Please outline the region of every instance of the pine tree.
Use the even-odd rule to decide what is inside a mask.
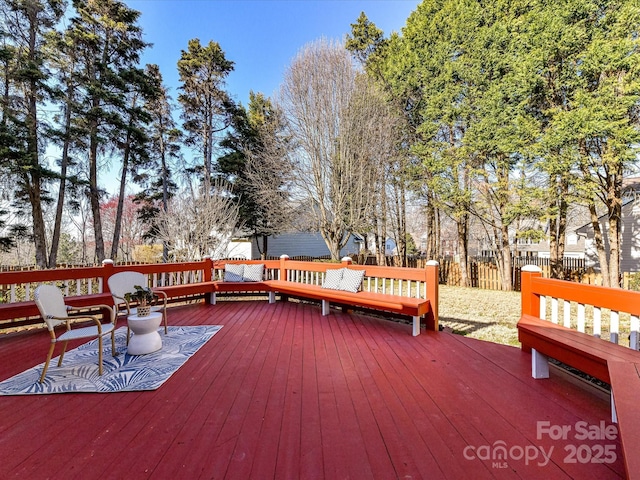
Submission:
[[[218,43],[211,41],[204,48],[198,39],[193,39],[188,42],[188,50],[182,51],[178,66],[179,76],[182,83],[178,100],[182,107],[183,128],[187,133],[185,140],[187,145],[195,148],[202,157],[201,171],[206,189],[212,185],[211,179],[213,152],[216,134],[226,129],[229,123],[228,113],[232,106],[232,102],[224,88],[226,78],[233,69],[234,63],[226,59],[223,51]]]
[[[47,50],[55,81],[52,85],[52,103],[59,106],[59,113],[54,116],[54,120],[47,133],[52,143],[60,148],[58,190],[49,257],[49,263],[52,267],[57,264],[58,251],[62,234],[63,218],[66,206],[73,205],[67,194],[77,195],[78,189],[82,186],[81,176],[74,155],[82,149],[82,145],[75,133],[74,119],[81,115],[82,107],[78,102],[78,93],[80,89],[76,73],[77,59],[72,39],[63,32],[51,31],[48,36],[45,46]]]
[[[149,167],[151,162],[149,154],[150,140],[147,134],[147,125],[152,121],[152,115],[145,107],[145,98],[152,98],[160,94],[156,89],[155,79],[148,76],[145,71],[135,68],[131,68],[120,73],[127,84],[126,101],[122,114],[124,122],[120,128],[120,134],[116,141],[117,148],[122,152],[122,161],[116,217],[113,234],[113,239],[111,249],[111,258],[115,260],[118,256],[118,247],[120,239],[123,212],[126,195],[126,188],[129,182],[129,175],[131,175],[134,182],[139,184],[144,182],[144,176],[140,171]]]
[[[148,112],[151,118],[147,133],[150,140],[148,150],[150,163],[148,167],[150,174],[144,175],[145,189],[135,197],[142,205],[139,211],[141,218],[149,227],[145,237],[149,238],[156,238],[158,234],[158,227],[156,223],[156,218],[160,212],[167,214],[170,199],[178,188],[172,177],[172,164],[180,155],[180,142],[182,134],[177,127],[172,115],[174,107],[167,88],[162,82],[162,76],[157,65],[147,65],[146,73],[154,85],[154,94],[145,99],[144,109]],[[163,240],[163,261],[168,261],[169,251],[168,241]]]
[[[140,13],[127,7],[124,3],[116,0],[73,0],[77,16],[71,19],[68,35],[73,39],[78,58],[78,77],[83,88],[81,101],[87,110],[78,123],[88,147],[88,164],[86,170],[88,174],[88,195],[90,200],[96,246],[95,256],[98,261],[105,259],[105,251],[100,212],[100,202],[103,195],[98,179],[99,154],[106,149],[111,148],[128,125],[126,110],[132,105],[127,103],[127,92],[131,89],[130,80],[126,77],[138,66],[140,53],[148,46],[142,39],[142,32],[137,23]]]
[[[29,205],[35,249],[36,264],[41,267],[48,267],[47,246],[43,208],[47,197],[45,183],[54,176],[41,159],[40,144],[44,142],[41,136],[41,121],[38,114],[39,101],[48,96],[46,61],[43,46],[45,36],[63,15],[64,3],[59,0],[28,0],[24,1],[4,0],[2,4],[2,27],[5,43],[1,57],[3,64],[3,84],[2,121],[0,125],[0,157],[5,167],[17,181],[16,197]]]
[[[263,257],[268,253],[268,236],[281,233],[288,228],[292,213],[288,190],[291,180],[291,173],[293,169],[288,157],[290,139],[284,133],[285,122],[282,112],[278,110],[270,99],[261,93],[250,92],[248,111],[241,105],[235,108],[231,117],[232,129],[220,144],[228,152],[218,159],[218,172],[233,184],[233,193],[239,204],[242,226],[253,237],[262,241],[257,243]]]

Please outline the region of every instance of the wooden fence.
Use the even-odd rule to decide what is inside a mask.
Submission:
[[[469,258],[469,271],[471,287],[476,288],[495,290],[502,290],[502,280],[495,259],[491,257],[478,256]],[[563,262],[564,276],[565,280],[592,285],[602,285],[602,275],[587,267],[584,259],[574,258],[565,258]],[[513,290],[520,291],[521,269],[526,265],[536,265],[541,269],[543,278],[551,278],[550,258],[513,256],[511,274]],[[440,265],[440,284],[452,286],[461,286],[461,273],[460,264],[451,257],[446,257],[438,260]],[[622,289],[640,290],[640,274],[624,272],[621,279]],[[424,268],[427,259],[423,257],[408,257],[407,267]],[[363,264],[376,264],[377,260],[375,256],[363,258],[356,256],[353,261]],[[401,258],[394,256],[386,256],[386,266],[401,265]]]
[[[502,290],[502,281],[495,260],[484,257],[471,258],[469,264],[471,287],[496,290]],[[592,267],[586,268],[584,259],[566,259],[563,263],[564,275],[564,280],[585,284],[599,286],[603,284],[602,274],[594,272]],[[540,267],[543,278],[551,278],[551,267],[548,258],[526,257],[513,257],[511,273],[513,290],[520,291],[521,269],[526,265],[535,265]],[[440,259],[440,279],[442,285],[460,286],[461,281],[460,264],[452,259]],[[630,290],[638,290],[638,274],[624,271],[621,275],[621,284],[623,289]]]

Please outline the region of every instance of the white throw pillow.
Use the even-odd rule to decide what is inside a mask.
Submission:
[[[339,269],[330,269],[326,270],[323,283],[321,288],[334,289],[339,289],[339,285],[345,268],[341,268]]]
[[[341,279],[338,288],[341,290],[352,292],[354,293],[359,291],[363,280],[365,271],[363,270],[354,270],[345,268]]]
[[[245,265],[241,264],[225,264],[224,281],[227,282],[242,282],[243,278]]]
[[[243,281],[248,282],[257,282],[263,280],[264,264],[245,264],[244,267],[243,277]]]

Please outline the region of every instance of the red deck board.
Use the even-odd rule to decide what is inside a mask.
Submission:
[[[251,477],[255,478],[262,474],[267,478],[275,478],[276,462],[278,452],[280,428],[283,420],[285,404],[285,389],[279,387],[286,384],[289,371],[291,352],[287,345],[290,345],[293,334],[294,321],[290,318],[285,318],[285,327],[281,330],[279,338],[280,344],[274,341],[273,350],[275,361],[271,385],[269,385],[268,397],[260,432],[257,441],[258,446],[252,464]],[[295,311],[290,308],[290,312]]]
[[[288,319],[294,324],[292,341],[290,345],[291,351],[288,374],[284,386],[285,396],[283,418],[281,425],[279,447],[277,453],[275,478],[297,478],[299,474],[299,469],[301,453],[301,417],[302,403],[301,399],[302,377],[302,360],[303,322],[300,321],[303,308],[296,304],[292,304],[295,314]]]
[[[408,458],[407,462],[414,465],[423,477],[429,473],[437,475],[443,473],[430,447],[439,443],[437,437],[427,439],[423,437],[418,426],[423,418],[420,405],[415,403],[410,390],[405,382],[412,383],[410,378],[399,378],[396,366],[397,356],[387,356],[384,348],[379,348],[377,354],[366,363],[374,367],[370,372],[378,387],[395,428],[411,447],[407,449]]]
[[[547,447],[556,443],[536,438],[536,421],[541,420],[552,419],[552,423],[561,425],[574,424],[578,418],[574,416],[570,417],[566,415],[566,409],[559,408],[551,402],[545,404],[542,397],[531,393],[522,388],[523,380],[527,380],[528,370],[524,370],[518,375],[512,377],[501,375],[502,368],[498,363],[486,365],[482,362],[466,361],[466,369],[460,369],[450,375],[459,378],[459,382],[468,386],[476,395],[477,416],[473,417],[474,426],[486,438],[485,443],[493,444],[493,442],[502,440],[511,445],[537,445]],[[465,358],[473,357],[466,350],[467,341],[460,348],[450,349],[451,354],[459,357],[458,361],[452,356],[452,363],[463,362]],[[525,427],[518,431],[513,430],[512,425],[518,421]],[[532,470],[527,475],[535,475],[535,469],[525,466],[524,470]],[[494,417],[488,429],[485,419]],[[548,466],[545,471],[549,473],[554,469]],[[478,378],[483,378],[483,382],[473,382]],[[513,409],[514,402],[521,408]],[[565,465],[559,465],[559,469],[564,470]],[[560,455],[556,460],[562,460],[564,456]],[[560,470],[554,475],[561,475]],[[510,395],[504,395],[505,390]],[[544,409],[539,408],[544,404]]]
[[[389,387],[384,398],[385,403],[390,406],[390,414],[397,423],[404,435],[410,435],[410,445],[416,445],[415,449],[409,450],[416,461],[428,459],[433,459],[433,464],[423,466],[430,471],[442,472],[440,475],[455,478],[464,475],[465,470],[469,473],[473,472],[474,478],[486,478],[483,468],[470,462],[460,463],[458,457],[453,464],[451,452],[439,450],[439,444],[451,445],[452,441],[459,444],[458,455],[468,443],[461,438],[459,431],[455,432],[457,439],[448,439],[447,443],[440,435],[441,431],[451,431],[451,423],[448,429],[440,430],[434,426],[434,422],[441,425],[441,420],[445,420],[440,408],[433,401],[432,397],[421,390],[420,386],[416,384],[414,376],[399,372],[406,372],[405,367],[400,358],[380,345],[380,354],[376,356],[377,366],[376,370],[382,374],[379,381],[387,383]],[[443,392],[447,402],[455,399],[454,392]],[[421,364],[409,358],[412,369]],[[398,338],[400,348],[404,349],[403,340]],[[467,405],[474,405],[473,399],[469,399]],[[430,375],[429,385],[435,379]],[[451,422],[452,418],[446,418],[446,421]],[[415,458],[416,454],[424,458]]]
[[[610,362],[609,367],[611,375],[614,380],[614,396],[616,407],[616,411],[620,425],[620,435],[626,445],[636,446],[640,444],[640,419],[638,415],[637,404],[637,390],[640,380],[640,363]],[[640,460],[637,455],[629,455],[625,460],[627,471],[636,474],[640,471]],[[627,447],[627,451],[632,450]]]
[[[396,475],[393,463],[380,432],[375,412],[375,405],[371,405],[372,397],[371,392],[365,388],[365,379],[371,375],[367,370],[364,378],[359,375],[358,366],[363,360],[357,348],[349,348],[357,343],[357,326],[352,320],[346,321],[343,316],[332,323],[332,328],[338,349],[341,363],[346,378],[348,391],[344,392],[346,404],[350,404],[351,410],[360,431],[360,437],[365,440],[364,445],[372,474],[372,478],[392,478]]]
[[[301,395],[301,413],[300,418],[301,426],[299,478],[311,478],[322,473],[325,453],[323,448],[319,410],[320,394],[317,389],[318,384],[314,343],[314,326],[318,323],[312,320],[310,309],[303,309],[302,314],[302,320],[305,325],[302,342],[303,347],[302,362]]]
[[[326,386],[334,392],[335,406],[330,404],[333,416],[332,430],[329,434],[339,440],[332,444],[338,464],[343,468],[335,473],[339,475],[341,471],[352,478],[363,477],[371,478],[373,474],[371,463],[372,456],[368,455],[363,436],[363,424],[358,421],[357,409],[363,403],[361,391],[355,392],[349,389],[350,380],[353,376],[352,364],[340,349],[338,342],[341,338],[340,332],[336,331],[336,321],[321,322],[325,348],[326,348],[326,367],[327,375],[326,380],[331,382]],[[384,454],[384,451],[377,451],[374,457]],[[327,320],[333,320],[332,316]]]
[[[272,382],[275,357],[273,350],[274,346],[274,334],[277,330],[273,324],[278,320],[266,315],[257,325],[261,339],[251,363],[248,368],[248,373],[243,382],[243,387],[233,405],[240,405],[242,409],[238,409],[238,414],[243,417],[240,428],[245,433],[237,438],[231,458],[231,463],[228,468],[238,478],[248,478],[251,471],[253,459],[253,452],[259,449],[258,441],[262,420],[264,418],[270,385]],[[214,463],[211,467],[211,476],[217,470]],[[235,426],[230,424],[229,428],[234,432]]]
[[[288,302],[271,305],[262,300],[170,307],[169,325],[221,324],[225,326],[156,391],[108,394],[62,394],[46,396],[0,397],[3,413],[0,420],[0,477],[165,478],[404,478],[621,478],[624,474],[622,457],[612,466],[593,464],[563,464],[562,455],[545,467],[527,467],[521,462],[510,462],[509,468],[499,468],[488,461],[464,459],[463,450],[468,445],[490,445],[498,439],[513,445],[545,445],[561,450],[564,443],[535,439],[537,420],[549,420],[562,426],[582,419],[592,425],[609,416],[608,403],[558,376],[540,382],[530,378],[530,357],[517,349],[432,331],[413,338],[405,325],[385,320],[335,311],[323,318],[319,306]],[[0,337],[0,380],[44,361],[47,339],[39,333]]]

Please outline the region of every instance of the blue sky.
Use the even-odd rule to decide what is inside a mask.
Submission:
[[[154,45],[143,55],[142,62],[158,64],[173,98],[177,97],[178,78],[176,64],[190,39],[198,37],[204,46],[211,40],[219,43],[227,59],[235,62],[235,70],[227,79],[227,89],[235,100],[247,105],[250,90],[272,96],[279,87],[286,69],[300,49],[306,44],[320,38],[343,39],[362,11],[388,36],[393,31],[400,32],[411,12],[417,8],[420,0],[125,0],[128,6],[141,12],[139,23],[143,29],[146,41]]]

